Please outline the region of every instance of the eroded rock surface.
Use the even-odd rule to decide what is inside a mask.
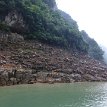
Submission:
[[[61,83],[79,82],[90,81],[107,81],[107,65],[106,65],[103,63],[96,60],[92,59],[88,56],[83,54],[79,54],[67,51],[67,50],[62,49],[54,47],[49,46],[38,42],[36,41],[22,41],[24,42],[13,43],[15,42],[9,43],[8,42],[5,46],[1,41],[0,43],[2,48],[3,45],[4,47],[1,51],[0,49],[0,84],[1,86],[6,85],[25,84],[32,84],[37,82],[46,83],[56,83],[54,82]]]

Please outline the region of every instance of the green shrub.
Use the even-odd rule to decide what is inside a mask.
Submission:
[[[28,26],[28,30],[27,28],[25,35],[24,33],[26,39],[36,39],[42,42],[48,43],[54,45],[60,46],[69,49],[75,49],[79,51],[86,52],[87,52],[88,48],[88,46],[86,42],[85,43],[81,36],[81,33],[79,32],[77,23],[73,20],[71,18],[70,25],[66,17],[67,16],[64,12],[63,14],[65,14],[65,17],[62,16],[60,11],[58,10],[54,11],[53,8],[57,6],[56,5],[55,0],[1,0],[0,3],[0,12],[4,13],[9,11],[16,10],[21,13],[24,19],[26,26]],[[6,27],[1,27],[1,29],[4,29]],[[6,28],[8,28],[7,26]]]

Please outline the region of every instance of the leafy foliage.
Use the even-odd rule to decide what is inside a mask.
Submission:
[[[83,37],[83,38],[89,45],[89,51],[88,52],[90,56],[98,60],[103,60],[103,55],[104,53],[95,40],[90,38],[86,32],[85,31],[81,31],[81,33]]]
[[[55,1],[53,0],[1,0],[0,3],[0,13],[4,14],[2,16],[6,14],[11,11],[16,10],[17,10],[17,12],[21,13],[26,24],[27,27],[28,25],[28,29],[26,30],[25,37],[27,39],[36,39],[49,44],[56,45],[63,47],[65,47],[68,49],[73,49],[78,51],[87,52],[88,50],[88,45],[83,39],[80,32],[79,33],[78,27],[75,21],[71,19],[70,25],[68,21],[68,20],[61,15],[62,13],[58,10],[54,11],[53,9],[56,5]],[[0,21],[2,19],[0,16]],[[18,31],[17,33],[19,33]],[[63,13],[64,15],[64,12]]]
[[[10,28],[5,24],[1,22],[0,23],[0,29],[1,31],[10,32]]]

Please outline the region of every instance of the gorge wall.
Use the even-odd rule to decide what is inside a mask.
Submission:
[[[7,85],[22,84],[27,83],[32,84],[38,82],[47,83],[53,83],[57,82],[62,83],[78,82],[91,81],[107,81],[107,67],[103,60],[103,52],[96,42],[88,36],[85,31],[79,31],[77,23],[66,13],[60,10],[58,10],[56,4],[54,0],[19,0],[21,1],[15,0],[1,0],[0,3],[0,86]]]

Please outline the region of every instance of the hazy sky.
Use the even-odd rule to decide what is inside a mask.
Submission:
[[[71,15],[72,18],[77,21],[80,30],[84,30],[88,33],[90,37],[94,38],[97,42],[107,47],[107,38],[106,40],[107,36],[107,0],[56,0],[57,4],[59,9],[63,10]]]

